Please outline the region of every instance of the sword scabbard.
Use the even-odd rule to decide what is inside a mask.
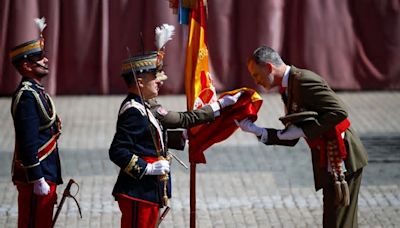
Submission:
[[[72,186],[72,184],[76,184],[78,187],[78,192],[79,190],[79,185],[72,179],[70,179],[65,189],[64,190],[63,195],[61,199],[60,203],[57,208],[57,210],[53,219],[53,222],[52,227],[54,227],[58,217],[60,213],[66,198],[69,197],[73,198],[77,205],[81,219],[82,217],[80,206],[78,202],[75,197],[70,194],[70,190]]]

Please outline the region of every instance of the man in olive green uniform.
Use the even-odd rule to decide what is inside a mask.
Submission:
[[[247,64],[249,72],[256,82],[267,90],[273,87],[279,87],[285,107],[286,116],[280,119],[285,125],[285,129],[281,130],[259,127],[246,118],[237,123],[242,130],[255,134],[261,142],[267,145],[275,145],[294,146],[301,137],[305,138],[311,149],[315,186],[316,190],[323,189],[323,201],[324,205],[323,222],[323,227],[357,227],[357,203],[363,167],[367,164],[367,154],[359,138],[350,126],[348,115],[343,103],[320,76],[311,71],[286,65],[277,52],[267,46],[261,46],[254,51]]]

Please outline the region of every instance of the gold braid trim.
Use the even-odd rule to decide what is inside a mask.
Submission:
[[[23,166],[23,168],[28,169],[28,168],[32,168],[37,166],[40,165],[40,162],[38,162],[36,163],[31,165]]]
[[[35,42],[26,46],[24,46],[11,52],[11,53],[8,55],[12,58],[18,55],[33,49],[39,48],[42,49],[42,45],[41,44],[38,39],[38,41]]]
[[[136,178],[136,177],[132,175],[131,171],[134,169],[136,172],[140,173],[141,168],[137,163],[139,157],[137,155],[133,155],[130,161],[127,166],[126,166],[124,170],[126,173],[134,178]]]
[[[137,61],[133,63],[132,62],[126,63],[122,65],[122,70],[124,71],[132,69],[136,69],[141,67],[148,66],[156,65],[156,59],[152,59],[150,60],[145,60]]]
[[[44,118],[44,121],[48,123],[44,125],[39,127],[39,131],[45,129],[49,127],[53,124],[56,119],[56,111],[54,103],[51,98],[51,97],[46,94],[47,98],[49,99],[50,107],[52,110],[52,116],[49,116],[40,97],[40,96],[35,90],[30,87],[33,84],[29,82],[22,82],[23,86],[18,92],[15,99],[13,104],[12,105],[12,110],[13,116],[15,116],[18,103],[24,91],[31,91],[34,96],[37,102],[38,107],[40,111],[40,115]]]

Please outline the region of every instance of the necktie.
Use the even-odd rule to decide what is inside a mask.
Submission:
[[[282,99],[285,104],[287,104],[287,100],[286,89],[288,87],[280,87],[279,91],[281,95]]]

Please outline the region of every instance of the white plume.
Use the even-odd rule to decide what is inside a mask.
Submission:
[[[174,36],[174,31],[175,27],[172,25],[167,24],[163,24],[155,29],[155,44],[158,50],[161,50],[170,39],[171,41],[173,34]]]
[[[40,18],[35,18],[34,21],[35,23],[38,27],[40,31],[40,33],[42,33],[44,29],[47,25],[45,22],[45,17],[41,17],[43,18],[38,19]]]

